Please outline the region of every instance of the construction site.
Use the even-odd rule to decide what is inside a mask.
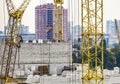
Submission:
[[[38,0],[37,5],[33,9],[33,10],[29,8],[32,7],[34,0],[22,0],[23,2],[20,4],[17,3],[18,7],[16,5],[15,0],[2,0],[3,6],[3,12],[2,10],[4,21],[3,19],[4,33],[0,35],[0,84],[120,84],[120,75],[119,56],[120,52],[118,52],[120,49],[120,29],[117,19],[113,20],[116,36],[117,41],[117,46],[110,46],[106,47],[107,43],[104,31],[104,7],[104,0]],[[26,15],[26,11],[34,11],[33,15],[36,17],[27,18],[28,25],[31,25],[30,21],[33,19],[35,20],[34,26],[32,31],[35,31],[35,34],[24,33],[24,31],[27,32],[27,26],[23,26],[25,17],[27,17]],[[80,29],[74,30],[73,25],[74,27],[76,23],[80,25]],[[68,21],[72,21],[71,25]],[[25,12],[25,16],[24,15]]]

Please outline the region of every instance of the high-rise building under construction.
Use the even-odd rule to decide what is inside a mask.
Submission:
[[[46,4],[40,5],[35,8],[35,29],[36,39],[47,39],[51,41],[55,38],[53,38],[54,32],[53,28],[54,26],[54,20],[53,22],[54,18],[54,5],[51,3]],[[62,34],[63,38],[64,41],[68,41],[69,37],[68,22],[68,10],[63,8],[63,18],[62,23],[63,21],[62,29],[63,27],[62,31],[63,30]],[[59,25],[59,22],[58,23]]]

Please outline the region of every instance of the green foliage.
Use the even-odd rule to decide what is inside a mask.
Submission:
[[[77,63],[77,57],[75,52],[73,52],[72,55],[72,61],[73,63]]]
[[[111,69],[109,70],[113,69],[113,68],[116,64],[116,58],[114,54],[110,51],[106,50],[104,50],[104,68],[107,69]],[[91,64],[91,68],[94,67],[95,67],[95,58],[93,58]],[[79,54],[78,58],[79,56],[79,59],[80,60],[76,59],[78,63],[81,63],[82,57],[81,56],[83,55]],[[92,53],[90,54],[94,54],[95,53],[95,47],[91,48],[90,52]],[[98,52],[97,55],[97,57],[101,60],[102,60],[101,57],[102,59],[101,54],[101,52]],[[86,55],[84,60],[87,60],[87,56]],[[97,50],[100,51],[100,48],[97,48]],[[100,64],[99,60],[98,62],[98,66]],[[120,56],[120,54],[118,55]],[[94,56],[96,55],[92,55]],[[120,57],[119,58],[120,61]],[[119,61],[119,63],[120,63],[120,62]]]
[[[109,51],[104,48],[104,68],[109,69],[113,69],[116,64],[116,62],[115,55]],[[98,57],[101,61],[102,59],[102,56],[100,51],[99,53],[100,49],[101,48],[97,47],[97,53],[98,51],[97,55],[97,59]],[[91,66],[92,68],[95,67],[95,59],[96,58],[92,59]],[[91,48],[90,52],[92,53],[90,54],[94,54],[95,53],[95,47]],[[101,64],[100,61],[97,62],[99,66]],[[94,56],[96,55],[92,55]]]
[[[105,51],[106,49],[106,41],[103,37],[103,45]],[[102,41],[101,39],[100,46],[102,46]]]
[[[116,58],[114,54],[115,53],[110,52],[112,51],[104,50],[104,68],[107,69],[111,69],[109,70],[113,69],[114,66],[116,66]],[[82,56],[80,52],[79,52],[77,57],[74,52],[73,56],[73,62],[76,63],[82,63]],[[92,59],[91,65],[91,69],[93,67],[95,67],[95,59],[96,58]],[[93,48],[92,47],[90,51],[92,55],[94,52],[95,54],[95,47],[94,47]],[[99,53],[101,52],[97,53],[97,57],[101,60],[102,56],[101,58],[101,53]],[[88,59],[87,56],[83,56],[85,57],[84,60],[87,60]],[[100,64],[98,60],[98,66]],[[98,47],[98,52],[100,50]],[[120,60],[120,57],[119,58],[118,60],[119,60]],[[120,62],[118,61],[119,64],[120,64]],[[118,55],[120,56],[120,54]]]
[[[115,67],[117,62],[117,66],[119,66],[120,68],[120,47],[117,47],[110,50],[112,51],[108,51],[106,48],[106,42],[104,38],[103,40],[104,54],[104,68],[107,69],[113,69],[114,65]],[[95,49],[95,47],[93,47],[90,49],[90,53],[95,55],[93,55],[92,54],[93,58],[91,62],[90,65],[91,63],[91,67],[95,67],[95,58],[94,58],[96,55],[93,53],[97,52],[95,51],[96,49],[98,53],[97,53],[97,57],[101,60],[103,59],[101,59],[102,57],[101,52],[98,51],[101,51],[100,47],[98,47]],[[82,63],[82,56],[81,52],[78,52],[78,56],[77,57],[74,51],[73,53],[73,62],[76,63]],[[88,59],[88,57],[86,56],[84,56],[84,61]],[[101,41],[99,46],[102,46],[102,39]],[[98,66],[100,63],[100,61],[98,61]],[[77,44],[76,47],[78,46]],[[87,54],[87,51],[86,52]]]
[[[114,53],[110,52],[112,51],[105,50],[104,53],[104,68],[109,69],[113,69],[113,68],[116,64],[116,59]]]
[[[120,46],[114,48],[113,49],[112,47],[111,52],[114,53],[116,60],[116,66],[119,67],[120,67]]]

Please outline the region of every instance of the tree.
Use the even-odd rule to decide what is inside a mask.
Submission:
[[[103,39],[103,45],[105,51],[106,49],[106,41],[104,37]],[[100,46],[102,46],[102,41],[101,39]]]
[[[76,52],[74,52],[73,51],[72,56],[73,63],[77,63],[77,59]]]
[[[107,69],[113,69],[116,64],[116,58],[114,54],[115,53],[111,53],[113,52],[107,50],[106,47],[106,42],[105,38],[103,38],[103,42],[104,56],[104,68]],[[102,41],[101,39],[100,46],[102,46]]]
[[[115,54],[112,52],[107,50],[106,47],[106,41],[104,38],[103,40],[104,54],[104,68],[107,69],[111,69],[109,70],[113,69],[116,64],[116,58]],[[76,53],[73,53],[73,57],[75,64],[77,62],[78,63],[82,63],[82,56],[81,52],[78,52],[78,59],[75,54]],[[95,53],[95,47],[94,46],[90,49],[90,53],[93,54]],[[91,63],[91,67],[95,67],[95,59],[92,59]],[[101,55],[102,57],[101,52],[98,52],[97,55],[100,60],[102,60],[101,57],[102,59]],[[100,51],[100,47],[99,46],[102,46],[102,41],[101,39],[100,45],[98,45],[97,50],[98,51]],[[117,56],[118,58],[118,60],[120,60],[120,50],[119,48],[119,55],[118,53],[119,56]],[[86,56],[84,56],[84,60],[87,60],[89,58]],[[73,46],[76,48],[78,45]],[[120,61],[118,63],[118,65],[120,65]],[[98,66],[100,64],[98,61]],[[93,56],[95,56],[94,54]],[[115,49],[115,51],[116,51],[116,50]],[[86,52],[87,52],[87,51],[86,50]]]
[[[120,67],[120,46],[114,48],[113,49],[112,47],[111,52],[115,54],[116,60],[116,66],[119,67]]]
[[[116,58],[114,54],[115,53],[110,52],[112,51],[105,50],[104,53],[104,68],[106,69],[110,69],[110,70],[114,68],[116,64]]]
[[[113,69],[116,64],[116,59],[115,54],[110,51],[109,51],[105,49],[104,50],[104,69],[109,69],[109,70]],[[79,54],[78,55],[78,60],[77,58],[78,61],[76,62],[81,63],[82,57],[81,53]],[[95,54],[95,47],[92,47],[90,51],[92,55],[94,52]],[[91,67],[95,67],[95,60],[93,59],[91,63]],[[101,52],[97,53],[98,58],[101,59],[101,53],[99,53]],[[87,60],[87,56],[83,56],[86,58],[83,60]],[[98,46],[97,50],[100,51],[100,48]],[[100,64],[98,61],[98,66]],[[119,56],[120,56],[120,55],[119,54]]]

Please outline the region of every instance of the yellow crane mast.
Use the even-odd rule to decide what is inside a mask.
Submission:
[[[30,0],[24,0],[23,2],[18,9],[15,9],[14,5],[13,4],[12,0],[6,0],[7,8],[9,17],[8,24],[6,30],[5,40],[3,54],[1,60],[2,61],[1,64],[2,62],[0,69],[1,69],[0,74],[1,84],[7,84],[8,82],[12,82],[13,75],[14,71],[16,58],[17,52],[17,51],[20,47],[20,42],[22,39],[21,35],[20,37],[20,32],[21,20],[24,12],[30,2]]]
[[[104,77],[103,72],[104,66],[103,68],[104,64],[104,55],[103,51],[104,53],[103,38],[103,0],[81,0],[81,15],[82,31],[82,84],[104,84]]]
[[[63,0],[54,0],[54,36],[53,37],[56,42],[61,42],[62,40],[62,18],[63,14],[62,9]]]

